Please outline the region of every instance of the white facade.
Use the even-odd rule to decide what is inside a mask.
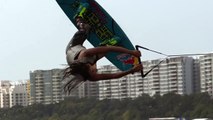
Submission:
[[[1,81],[0,87],[1,85],[0,90],[0,108],[7,108],[12,107],[12,96],[11,96],[13,88],[14,88],[9,81]]]
[[[9,108],[16,105],[27,106],[28,104],[26,88],[26,85],[20,84],[16,85],[12,85],[10,81],[1,81],[0,84],[0,108]]]
[[[158,94],[162,95],[167,93],[172,92],[183,95],[184,94],[193,94],[194,84],[193,79],[194,81],[193,72],[194,65],[193,62],[193,58],[189,57],[177,57],[175,58],[171,58],[167,61],[165,61],[162,63],[151,72],[144,78],[142,79],[140,72],[133,74],[128,75],[118,79],[104,80],[99,82],[99,99],[114,99],[133,98],[137,97],[144,93],[153,96],[154,94]],[[143,61],[144,70],[144,74],[154,66],[160,62],[160,60],[153,60],[151,61]],[[108,65],[109,66],[103,66],[98,70],[102,73],[115,73],[120,71],[116,68]]]
[[[121,78],[115,79],[105,80],[99,81],[99,98],[100,100],[105,99],[118,99],[131,98],[135,98],[141,95],[142,91],[142,79],[140,73],[136,73],[132,75],[128,75]],[[100,73],[108,73],[110,74],[120,72],[116,67],[108,65],[104,66],[102,66],[99,70]]]
[[[158,94],[162,95],[167,93],[172,92],[179,94],[189,94],[193,93],[193,58],[187,57],[177,57],[175,58],[171,58],[168,60],[163,62],[151,72],[150,73],[145,79],[144,77],[144,93],[151,95]],[[144,62],[144,69],[145,73],[147,71],[160,62],[160,60],[151,60],[153,61],[148,61]]]
[[[201,88],[201,92],[208,92],[212,97],[213,95],[213,88],[212,90],[213,86],[213,54],[207,54],[205,55],[200,57],[200,78]]]
[[[99,95],[98,89],[99,90],[98,82],[91,82],[87,81],[84,83],[85,89],[85,97],[89,98],[90,97],[97,98]]]
[[[12,106],[16,105],[27,106],[28,104],[28,96],[26,88],[26,84],[18,84],[20,85],[15,85],[13,89],[12,90],[11,97],[12,95],[12,104],[11,102]]]

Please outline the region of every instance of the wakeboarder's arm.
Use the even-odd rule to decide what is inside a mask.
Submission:
[[[134,73],[139,71],[142,70],[142,65],[139,64],[137,65],[133,68],[129,70],[121,72],[109,74],[100,74],[93,72],[95,73],[91,73],[92,78],[90,78],[90,81],[96,81],[103,80],[114,79],[122,77],[131,73]]]
[[[100,54],[105,54],[109,52],[117,52],[130,54],[135,56],[136,57],[140,57],[141,55],[140,51],[134,50],[129,50],[125,48],[116,46],[100,46],[102,47],[97,47],[88,49],[83,52],[85,53],[81,53],[85,55],[83,56],[90,56]]]

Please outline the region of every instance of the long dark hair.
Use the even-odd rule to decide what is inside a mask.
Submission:
[[[90,76],[88,70],[89,72],[89,67],[86,63],[80,62],[73,62],[73,63],[68,66],[70,67],[65,68],[64,73],[63,71],[64,76],[63,74],[63,80],[67,80],[64,82],[66,82],[64,86],[63,87],[64,92],[68,93],[69,95],[71,91],[79,86],[86,81],[89,77]]]

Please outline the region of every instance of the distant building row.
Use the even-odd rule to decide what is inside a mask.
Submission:
[[[213,85],[213,54],[208,54],[196,58],[190,57],[175,57],[163,62],[149,74],[146,78],[142,79],[140,73],[132,74],[126,76],[118,79],[105,80],[97,82],[86,82],[73,92],[72,92],[71,96],[76,97],[95,97],[101,100],[104,99],[116,99],[131,98],[135,98],[145,93],[151,95],[151,96],[157,94],[162,95],[167,93],[172,92],[183,95],[186,94],[190,94],[202,92],[208,92],[212,97],[213,95],[212,89]],[[61,92],[59,88],[62,88],[61,75],[61,69],[57,69],[53,70],[46,71],[38,70],[30,73],[31,79],[31,95],[32,103],[41,102],[47,103],[51,103],[54,101],[59,101],[63,99],[66,95],[59,93]],[[120,71],[116,68],[108,65],[99,67],[99,73],[115,73]],[[160,60],[156,59],[158,60],[143,61],[144,71],[147,71],[160,62]]]
[[[126,76],[118,79],[105,80],[97,82],[86,82],[83,84],[70,95],[68,96],[77,97],[95,97],[101,100],[104,99],[114,99],[135,98],[145,93],[151,95],[151,96],[157,94],[162,95],[167,93],[172,92],[183,95],[186,94],[190,94],[202,92],[208,92],[213,97],[213,54],[208,54],[196,58],[190,57],[180,57],[170,58],[162,63],[157,67],[146,77],[142,79],[140,73],[132,74]],[[28,98],[28,104],[40,103],[49,104],[58,102],[62,100],[67,96],[62,91],[63,82],[61,81],[62,77],[62,69],[55,69],[51,70],[37,70],[30,73],[30,83],[26,85],[28,89],[28,92],[30,87],[30,95]],[[99,73],[112,73],[119,72],[118,68],[108,65],[99,67]],[[161,61],[157,59],[158,60],[144,61],[143,60],[144,72],[149,70]],[[0,88],[1,92],[0,93],[0,104],[4,103],[2,97],[7,91]],[[14,100],[9,104],[15,104]]]

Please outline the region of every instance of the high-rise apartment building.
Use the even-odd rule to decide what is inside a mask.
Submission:
[[[61,81],[62,77],[62,73],[61,69],[53,69],[51,70],[37,70],[33,72],[30,72],[30,80],[31,98],[31,102],[32,104],[37,103],[49,104],[56,103],[64,99],[62,97],[62,92],[61,85],[62,87]]]
[[[148,94],[152,96],[152,95],[157,94],[162,95],[167,93],[172,92],[179,94],[190,94],[194,92],[194,77],[193,72],[194,65],[193,58],[189,57],[175,57],[163,62],[146,76],[146,77],[142,79],[140,72],[134,74],[130,74],[121,78],[101,81],[99,83],[99,99],[106,99],[104,98],[113,99],[134,98],[139,96],[142,94]],[[158,64],[161,60],[157,59],[158,60],[144,61],[143,60],[144,71],[145,73],[149,70],[154,66]],[[112,66],[102,66],[99,71],[102,73],[113,73],[118,72],[120,71],[116,68]]]
[[[16,105],[27,106],[28,104],[26,88],[26,85],[24,84],[11,84],[11,81],[0,81],[0,108],[9,108]]]
[[[143,79],[143,85],[144,87],[143,92],[147,94],[153,95],[154,94],[158,94],[162,95],[167,93],[172,92],[179,94],[189,94],[193,93],[193,66],[194,66],[193,62],[193,58],[189,57],[176,57],[174,58],[170,58],[166,61],[163,62],[156,68],[151,72],[150,73],[147,77]],[[151,60],[153,61],[145,62],[144,66],[145,70],[146,71],[150,69],[154,66],[160,62],[160,60]]]
[[[23,106],[28,106],[28,96],[26,88],[26,84],[17,84],[16,86],[15,84],[12,90],[12,94],[11,92],[12,100],[11,98],[12,104],[11,102],[12,106],[18,105]]]
[[[140,73],[136,73],[133,75],[128,75],[121,78],[99,81],[99,98],[100,100],[105,99],[116,99],[133,98],[138,97],[142,92],[142,79]],[[99,72],[102,73],[108,73],[110,74],[120,72],[116,67],[108,65],[104,66],[102,66],[99,68]]]
[[[199,59],[200,63],[200,78],[201,92],[208,92],[212,97],[213,95],[213,54],[207,54],[203,56],[202,55]]]
[[[12,97],[11,99],[12,95],[11,97],[12,90],[13,88],[11,83],[9,82],[11,81],[1,81],[0,84],[1,82],[0,87],[0,108],[8,108],[12,106]]]

